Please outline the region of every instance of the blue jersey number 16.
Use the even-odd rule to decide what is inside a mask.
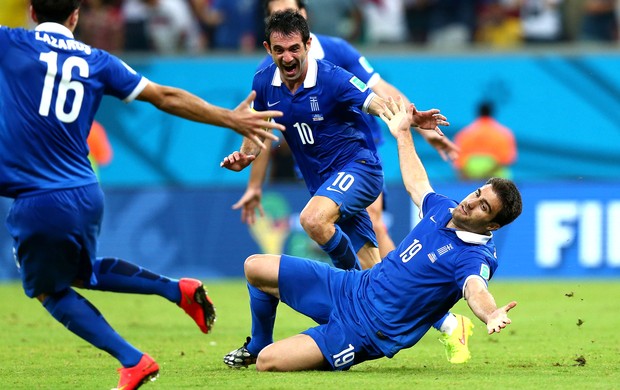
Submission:
[[[80,82],[75,80],[71,80],[73,68],[78,68],[79,75],[85,78],[89,76],[89,68],[88,64],[83,58],[71,56],[66,59],[62,65],[61,72],[61,79],[58,85],[56,100],[55,111],[56,116],[61,122],[68,123],[72,123],[78,118],[84,96],[84,85]],[[43,87],[39,109],[39,114],[43,116],[48,116],[54,92],[55,83],[55,79],[58,72],[58,53],[53,52],[41,53],[39,59],[47,64],[47,71]],[[65,112],[65,105],[69,91],[74,91],[75,94],[71,108],[69,112]]]

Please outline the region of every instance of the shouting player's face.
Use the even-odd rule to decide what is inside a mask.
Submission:
[[[279,68],[282,80],[286,84],[290,87],[293,84],[301,84],[305,78],[307,67],[307,57],[312,37],[307,42],[303,42],[301,34],[297,33],[286,35],[279,33],[272,33],[270,40],[270,46],[265,41],[264,45],[271,55],[275,63]]]
[[[500,210],[502,206],[501,202],[489,183],[478,189],[470,194],[458,204],[452,213],[452,222],[458,229],[480,234],[487,234],[491,231],[496,230],[500,226],[496,223],[492,221]]]

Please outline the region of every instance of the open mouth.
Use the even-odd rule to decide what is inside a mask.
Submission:
[[[291,76],[295,74],[295,72],[296,74],[297,64],[288,65],[284,65],[284,63],[282,67],[286,74],[286,75]]]

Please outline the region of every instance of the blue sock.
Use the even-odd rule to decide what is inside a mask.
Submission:
[[[246,348],[255,356],[265,347],[273,342],[273,332],[277,307],[280,300],[262,291],[248,283],[248,288],[250,300],[250,305],[252,320],[251,341]]]
[[[131,367],[137,365],[143,354],[120,336],[107,322],[98,310],[87,300],[72,289],[67,289],[49,296],[44,300],[43,305],[52,316],[69,330],[94,346],[107,352],[119,360],[124,367]]]
[[[434,328],[440,331],[441,331],[441,327],[448,316],[452,314],[449,312],[448,312],[439,320],[432,325],[433,327]]]
[[[349,238],[341,229],[338,225],[335,225],[335,233],[326,244],[320,246],[330,257],[334,266],[338,268],[347,270],[350,269],[361,269]]]
[[[113,258],[97,258],[93,265],[93,271],[98,283],[94,285],[87,281],[86,289],[126,293],[147,294],[153,294],[161,296],[172,302],[177,303],[181,301],[181,295],[178,280],[168,278],[154,273],[150,271],[121,259]]]

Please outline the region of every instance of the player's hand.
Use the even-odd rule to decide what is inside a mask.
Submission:
[[[444,161],[453,161],[457,159],[460,152],[460,148],[447,137],[440,135],[441,131],[436,128],[436,131],[424,130],[419,128],[415,128],[418,133],[432,146],[434,147]]]
[[[387,124],[392,136],[397,137],[400,132],[406,131],[408,132],[410,128],[410,119],[409,119],[413,105],[406,107],[404,101],[401,96],[397,96],[396,100],[389,96],[383,105],[383,112],[379,114],[379,117]]]
[[[232,207],[234,210],[241,209],[241,218],[242,222],[251,226],[256,222],[256,211],[257,209],[261,217],[264,217],[264,211],[261,204],[262,192],[261,188],[248,187],[245,192],[242,196]]]
[[[513,301],[502,307],[495,310],[489,317],[487,321],[487,326],[488,334],[498,333],[509,324],[511,323],[511,321],[506,314],[513,308],[517,305],[517,302]]]
[[[418,111],[413,104],[413,110],[410,119],[411,125],[418,127],[422,130],[428,130],[435,131],[438,135],[443,136],[444,134],[438,126],[448,126],[450,125],[447,119],[444,115],[440,114],[440,110],[436,109],[433,109],[425,111]]]
[[[251,104],[256,95],[256,91],[252,91],[245,100],[240,103],[232,112],[234,130],[243,136],[251,140],[262,149],[267,149],[262,141],[266,138],[277,141],[278,137],[271,133],[270,129],[274,129],[284,131],[286,127],[268,119],[280,117],[284,114],[280,111],[268,110],[270,111],[256,111],[251,108]]]
[[[236,151],[225,157],[221,163],[220,162],[220,167],[228,169],[233,171],[238,172],[242,170],[252,163],[251,162],[255,160],[256,156],[254,155],[247,155],[243,153]]]

